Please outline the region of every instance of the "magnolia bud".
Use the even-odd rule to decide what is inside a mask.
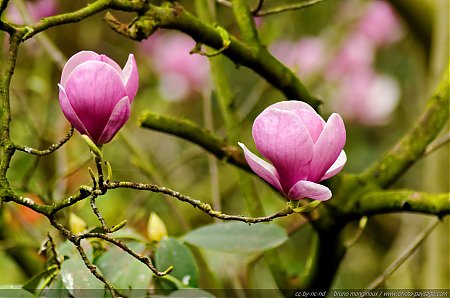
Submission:
[[[148,237],[151,241],[160,242],[162,238],[166,237],[168,235],[166,227],[164,223],[160,217],[155,213],[151,213],[148,221],[147,228],[147,233]]]

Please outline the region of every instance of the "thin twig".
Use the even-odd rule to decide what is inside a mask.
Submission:
[[[114,287],[97,269],[97,267],[91,263],[86,254],[80,243],[74,243],[82,259],[86,266],[97,279],[104,283],[110,292],[113,298],[116,297],[127,297],[122,294],[116,289]]]
[[[94,160],[96,165],[98,177],[98,188],[104,193],[106,192],[105,183],[102,165],[102,159],[95,155],[94,156]]]
[[[86,266],[96,278],[102,282],[108,289],[113,297],[126,297],[116,289],[114,287],[97,269],[97,267],[90,262],[84,250],[81,245],[82,238],[74,234],[69,230],[59,223],[50,215],[49,219],[52,225],[62,233],[68,240],[74,244]]]
[[[346,248],[350,248],[352,246],[359,240],[363,233],[365,229],[368,220],[368,216],[364,216],[360,219],[359,223],[358,228],[352,238],[345,242],[344,244]]]
[[[54,257],[55,262],[59,270],[60,268],[61,270],[61,263],[59,259],[58,258],[58,254],[56,250],[56,246],[54,241],[52,237],[48,231],[47,235],[50,248],[52,253]]]
[[[48,149],[42,150],[36,149],[26,146],[15,144],[14,145],[15,149],[19,150],[20,151],[25,152],[29,154],[40,156],[48,155],[59,149],[61,147],[73,136],[74,130],[73,126],[70,126],[69,132],[57,143],[51,145]]]
[[[430,154],[448,143],[449,143],[450,139],[450,132],[436,140],[432,143],[426,147],[425,151],[422,156],[423,157],[424,157]]]
[[[184,202],[188,203],[194,207],[199,208],[200,210],[213,217],[224,220],[232,220],[245,222],[251,224],[251,223],[268,222],[280,217],[285,217],[295,212],[289,205],[284,208],[278,212],[271,215],[260,217],[250,217],[238,215],[228,215],[215,210],[211,206],[211,205],[198,200],[195,200],[188,196],[182,194],[166,187],[162,187],[157,185],[151,184],[147,184],[131,182],[112,182],[107,186],[109,190],[110,189],[123,188],[127,188],[139,190],[146,190],[158,193],[162,193],[168,195],[177,199]]]
[[[291,11],[303,9],[317,4],[326,0],[310,0],[308,1],[303,1],[298,3],[286,5],[281,6],[269,9],[263,11],[259,11],[259,12],[254,15],[256,16],[266,16],[284,12],[289,11]]]
[[[210,152],[220,159],[223,159],[230,163],[235,165],[247,171],[252,172],[245,159],[241,150],[237,147],[231,145],[210,131],[198,126],[190,120],[155,114],[150,111],[143,111],[140,115],[139,126],[167,133],[186,139]]]
[[[230,8],[232,7],[232,3],[230,1],[226,0],[216,0],[216,2],[226,7]]]
[[[0,3],[0,15],[6,10],[9,0],[1,0]]]
[[[94,196],[94,195],[90,197],[90,206],[97,218],[100,222],[104,231],[104,232],[109,233],[110,231],[110,230],[107,226],[105,219],[104,219],[96,205],[96,200],[97,196]]]
[[[173,270],[173,266],[171,266],[164,271],[159,271],[152,263],[149,257],[141,255],[135,252],[131,249],[123,242],[114,238],[112,238],[105,234],[99,233],[87,233],[77,236],[81,239],[94,238],[99,238],[111,243],[115,245],[135,258],[147,266],[155,275],[159,276],[163,276],[169,274]]]
[[[251,11],[253,15],[257,15],[258,13],[262,8],[264,4],[264,0],[259,0],[257,6],[253,9]]]
[[[438,217],[437,217],[430,221],[429,225],[419,234],[410,246],[406,249],[402,255],[398,258],[378,277],[365,289],[367,290],[373,290],[377,288],[397,269],[414,253],[423,242],[438,225],[440,221]]]

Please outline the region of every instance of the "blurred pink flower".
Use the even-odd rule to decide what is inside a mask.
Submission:
[[[108,143],[126,122],[130,115],[130,106],[137,92],[139,81],[137,67],[133,54],[130,54],[123,71],[118,64],[107,56],[90,51],[82,51],[70,57],[63,69],[59,86],[59,98],[61,109],[68,120],[80,133],[88,136],[97,145]]]
[[[42,18],[50,16],[57,14],[58,10],[58,6],[57,1],[53,0],[36,0],[32,1],[25,1],[29,14],[33,21],[37,21]],[[9,21],[19,24],[24,23],[23,19],[19,11],[15,5],[12,3],[8,8],[7,13],[7,17]]]
[[[400,89],[397,81],[390,76],[378,74],[374,68],[374,62],[376,51],[381,47],[389,44],[399,39],[402,35],[400,23],[392,8],[385,0],[375,0],[367,4],[364,8],[363,14],[357,22],[355,27],[331,61],[324,76],[336,87],[330,94],[330,99],[335,110],[340,112],[347,119],[368,125],[377,125],[385,123],[397,105],[400,97]]]
[[[341,81],[331,100],[335,109],[340,111],[344,118],[368,125],[377,125],[384,124],[389,118],[399,101],[400,95],[400,88],[398,82],[393,78],[387,75],[380,75],[369,69],[344,77]]]
[[[265,109],[254,121],[252,132],[255,144],[259,152],[273,164],[270,164],[249,151],[244,144],[238,143],[244,151],[245,158],[254,172],[277,189],[284,195],[292,200],[299,200],[305,198],[309,198],[322,201],[330,199],[332,195],[328,188],[318,183],[335,175],[342,170],[346,162],[346,156],[343,150],[346,140],[346,132],[342,118],[334,112],[326,122],[306,103],[299,101],[283,101],[272,105]]]
[[[315,37],[305,37],[296,42],[284,40],[279,41],[271,45],[269,50],[273,53],[274,56],[301,76],[303,77],[307,77],[320,70],[323,66],[325,62],[326,50],[325,44],[323,39]]]
[[[359,70],[372,68],[375,53],[375,49],[371,43],[366,39],[357,34],[354,34],[349,37],[338,51],[336,55],[332,58],[330,63],[326,70],[325,76],[330,80],[337,79],[339,80],[341,77]]]
[[[402,32],[399,20],[392,7],[385,0],[376,0],[370,2],[367,6],[364,14],[357,27],[357,34],[360,34],[364,36],[377,47],[389,44],[397,40],[402,36]]]
[[[158,74],[160,81],[160,90],[162,94],[166,99],[176,101],[187,99],[194,93],[201,93],[208,89],[210,84],[209,73],[209,63],[208,58],[197,54],[190,54],[190,52],[195,46],[195,41],[188,36],[184,34],[172,32],[159,31],[141,43],[142,49],[151,57],[151,61],[154,71]]]

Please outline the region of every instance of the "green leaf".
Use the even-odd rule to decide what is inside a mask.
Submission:
[[[81,256],[80,256],[78,251],[74,244],[67,240],[63,243],[62,244],[57,246],[57,252],[59,257],[63,257],[65,259],[77,259],[81,260]],[[87,240],[83,240],[82,242],[81,240],[81,245],[85,252],[88,258],[88,259],[92,261],[93,257],[93,250],[91,246]]]
[[[22,289],[20,285],[0,285],[0,297],[19,297],[23,298],[36,297],[36,296],[29,292],[23,289]]]
[[[100,256],[95,263],[107,279],[118,289],[128,296],[132,297],[139,296],[136,291],[132,291],[132,289],[139,290],[148,289],[153,275],[152,271],[144,264],[119,248],[115,246],[109,248],[107,252]],[[145,245],[137,242],[126,243],[130,248],[136,252],[141,253],[145,250]]]
[[[33,276],[22,288],[28,291],[37,294],[41,291],[56,274],[58,270],[59,269],[55,266],[51,266]]]
[[[69,291],[65,288],[61,275],[59,275],[55,277],[50,286],[42,291],[42,293],[40,293],[40,297],[44,297],[61,298],[70,297],[70,295]]]
[[[260,224],[250,225],[239,222],[227,222],[208,225],[192,231],[184,236],[183,240],[194,246],[200,247],[200,248],[229,253],[250,253],[262,251],[277,247],[287,241],[288,237],[285,230],[276,224]]]
[[[99,297],[103,297],[105,292],[104,288],[104,284],[95,277],[81,259],[68,259],[62,264],[60,273],[64,286],[73,296],[78,297],[84,297],[88,296]]]
[[[175,238],[168,237],[161,240],[155,254],[155,259],[156,267],[161,271],[166,270],[168,267],[173,266],[173,270],[170,275],[181,281],[182,285],[189,287],[198,287],[198,268],[193,255],[189,248]]]

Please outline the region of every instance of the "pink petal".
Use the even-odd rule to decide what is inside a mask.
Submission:
[[[99,54],[95,60],[103,62],[109,65],[115,69],[119,75],[120,76],[124,79],[123,72],[120,66],[113,60],[107,56],[103,54]]]
[[[266,108],[266,109],[270,109],[274,108],[282,110],[291,111],[300,109],[304,109],[309,110],[313,112],[315,112],[315,111],[311,106],[304,102],[300,101],[296,101],[292,100],[293,101],[284,101],[278,102]]]
[[[311,169],[308,176],[308,181],[316,182],[321,180],[324,175],[337,159],[345,144],[346,140],[346,133],[344,124],[342,118],[334,112],[329,118],[319,138],[314,146],[314,157],[311,163]]]
[[[289,192],[288,197],[293,200],[298,200],[306,198],[323,201],[330,199],[332,195],[330,189],[323,185],[308,181],[303,180],[297,182],[291,189]]]
[[[84,62],[91,60],[95,60],[100,56],[96,53],[92,51],[80,51],[72,56],[66,63],[64,67],[62,72],[60,84],[64,87],[67,79],[72,71],[79,65]]]
[[[346,155],[344,150],[342,150],[339,156],[332,166],[331,166],[325,174],[321,179],[321,181],[326,179],[330,178],[338,173],[342,170],[346,163],[347,159]]]
[[[321,134],[326,123],[319,114],[314,111],[310,111],[309,109],[297,109],[299,110],[295,110],[291,111],[293,112],[300,117],[300,118],[308,129],[314,143],[317,141],[320,135]]]
[[[255,120],[253,127],[253,136],[256,146],[260,153],[270,161],[276,169],[279,175],[279,179],[284,191],[287,193],[292,186],[299,180],[305,180],[309,171],[311,161],[313,157],[313,142],[309,132],[305,125],[297,115],[290,111],[281,110],[274,108],[269,108],[262,112]]]
[[[115,135],[124,125],[129,118],[130,114],[130,99],[126,96],[120,100],[114,109],[112,113],[104,130],[96,144],[104,144],[109,142]]]
[[[92,140],[92,138],[89,134],[89,133],[77,115],[74,111],[71,105],[63,87],[59,83],[58,85],[60,90],[59,95],[59,100],[62,111],[68,120],[74,127],[76,129],[82,134],[88,135]]]
[[[259,176],[267,182],[282,192],[283,192],[281,185],[278,179],[278,175],[276,169],[270,164],[265,161],[254,154],[242,143],[238,143],[240,147],[244,150],[244,155],[248,164],[253,171]]]
[[[93,140],[98,140],[106,126],[113,110],[121,99],[126,96],[125,88],[121,78],[115,69],[108,64],[98,61],[89,61],[83,63],[75,68],[71,73],[67,79],[64,87],[71,106],[89,133]]]
[[[124,83],[130,102],[132,102],[137,92],[139,81],[138,71],[135,59],[133,54],[130,54],[127,62],[123,70]]]

